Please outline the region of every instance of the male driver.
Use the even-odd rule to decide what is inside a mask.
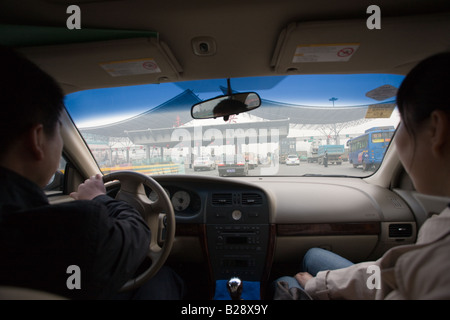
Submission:
[[[138,212],[126,203],[110,198],[107,194],[100,175],[89,178],[71,196],[78,200],[51,206],[41,188],[46,185],[58,167],[62,152],[63,142],[60,132],[60,115],[63,108],[63,93],[55,81],[35,65],[8,48],[0,47],[0,67],[2,74],[0,89],[0,143],[2,150],[0,156],[0,285],[24,287],[41,290],[75,299],[100,299],[117,298],[117,293],[124,283],[131,278],[147,254],[150,240],[150,230]],[[130,292],[120,298],[177,299],[182,297],[183,282],[169,269],[164,269],[136,292]],[[67,284],[72,272],[69,266],[77,266],[80,273],[80,287]]]

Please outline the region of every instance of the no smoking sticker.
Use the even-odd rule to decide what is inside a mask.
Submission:
[[[158,65],[155,60],[151,58],[141,59],[118,61],[103,63],[100,64],[101,67],[113,77],[145,74],[156,73],[160,73],[161,71]]]
[[[359,43],[351,43],[347,44],[322,44],[302,45],[298,45],[295,52],[292,62],[294,63],[323,62],[345,62],[350,60],[359,47]]]
[[[346,47],[348,48],[344,48],[338,51],[338,54],[337,52],[338,57],[343,58],[351,56],[353,54],[354,50],[352,47]]]
[[[143,68],[144,68],[151,71],[154,71],[159,69],[158,65],[153,61],[146,61],[142,63]]]

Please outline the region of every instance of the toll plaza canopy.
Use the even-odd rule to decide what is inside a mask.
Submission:
[[[188,124],[193,120],[190,113],[191,106],[202,101],[192,90],[186,89],[182,93],[150,110],[125,120],[106,125],[79,129],[82,133],[107,137],[128,137],[134,144],[149,144],[166,147],[171,147],[175,142],[171,141],[171,133],[178,128],[184,128],[189,131],[195,130]],[[279,129],[281,139],[289,134],[289,125],[294,124],[299,126],[298,128],[314,129],[322,125],[351,122],[365,119],[367,113],[370,106],[332,107],[318,107],[293,105],[263,99],[260,107],[249,112],[248,114],[262,119],[262,123],[254,122],[251,126],[257,129],[263,126],[266,128],[271,127]],[[244,123],[225,123],[214,128],[224,131],[230,128],[246,128]]]

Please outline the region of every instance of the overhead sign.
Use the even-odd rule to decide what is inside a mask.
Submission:
[[[370,105],[367,110],[365,118],[390,118],[394,109],[396,105],[394,103],[390,103],[388,104],[380,104]]]

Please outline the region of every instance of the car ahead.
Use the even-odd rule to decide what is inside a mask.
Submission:
[[[217,166],[218,170],[219,176],[247,176],[249,168],[248,163],[245,159],[244,155],[240,154],[233,155],[223,155],[220,160]]]
[[[259,161],[258,156],[252,153],[248,153],[244,155],[245,159],[245,160],[248,164],[248,169],[251,170],[257,168],[259,164],[258,161]]]
[[[286,159],[286,165],[299,165],[300,163],[299,157],[296,155],[288,155]]]
[[[61,131],[64,140],[63,163],[60,168],[62,186],[50,185],[47,194],[51,204],[73,201],[69,196],[86,179],[99,173],[106,178],[115,172],[132,171],[151,177],[160,188],[144,186],[150,202],[167,200],[157,194],[168,194],[167,210],[155,210],[155,214],[174,212],[174,224],[156,223],[150,226],[153,235],[167,235],[155,244],[169,251],[169,255],[149,254],[150,259],[161,257],[184,279],[189,290],[186,299],[212,299],[221,282],[233,276],[260,284],[262,299],[271,299],[268,287],[280,275],[292,275],[300,271],[299,262],[310,247],[325,248],[355,262],[376,260],[394,246],[415,243],[418,230],[427,217],[447,206],[448,200],[418,194],[398,157],[393,137],[383,150],[383,159],[374,171],[365,171],[348,162],[326,168],[318,163],[318,148],[322,145],[346,145],[374,127],[398,127],[400,120],[395,100],[396,91],[409,71],[422,59],[450,48],[450,12],[448,0],[415,0],[377,0],[381,15],[367,14],[368,2],[356,0],[342,2],[285,0],[231,1],[77,1],[78,15],[66,13],[68,1],[2,1],[0,13],[0,43],[14,47],[52,76],[62,87],[66,96]],[[262,100],[259,108],[209,119],[193,119],[192,106],[222,95],[230,103],[239,92],[257,92]],[[226,155],[215,171],[194,171],[191,166],[195,158],[205,154]],[[285,153],[308,154],[308,162],[296,167],[282,165]],[[109,196],[117,197],[120,184],[110,180],[106,185]],[[243,154],[254,154],[258,166],[250,170]],[[364,145],[356,145],[350,150],[360,150]]]
[[[205,170],[215,170],[216,168],[216,164],[214,160],[209,157],[197,157],[194,161],[193,167],[194,171]]]

